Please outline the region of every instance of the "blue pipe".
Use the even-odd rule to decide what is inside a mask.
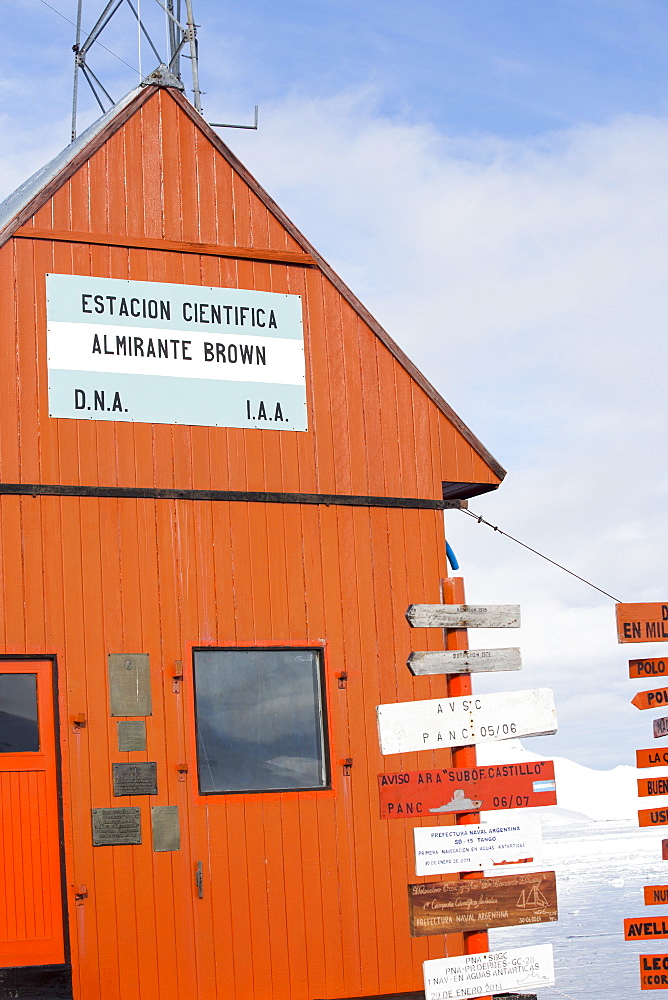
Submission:
[[[450,544],[446,540],[446,555],[451,567],[453,571],[457,571],[460,567],[458,561]]]

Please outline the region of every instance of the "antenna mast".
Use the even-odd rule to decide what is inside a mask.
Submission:
[[[79,74],[84,76],[103,114],[114,106],[115,102],[90,65],[89,54],[93,45],[100,44],[100,36],[118,10],[127,4],[137,22],[140,32],[157,60],[157,69],[145,79],[155,78],[183,89],[181,74],[181,57],[189,59],[191,64],[193,102],[197,112],[202,113],[201,94],[199,84],[197,28],[193,18],[192,0],[184,0],[185,10],[185,24],[182,15],[182,0],[154,0],[164,13],[166,22],[166,34],[169,51],[166,59],[161,56],[143,21],[139,10],[131,0],[108,0],[90,32],[86,33],[82,27],[82,16],[83,0],[78,0],[75,44],[73,45],[74,63],[71,140],[76,139],[77,129]],[[187,44],[189,51],[188,56],[182,51]]]

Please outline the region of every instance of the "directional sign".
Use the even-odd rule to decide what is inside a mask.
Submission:
[[[668,717],[661,717],[653,720],[653,734],[654,738],[658,738],[668,736]]]
[[[469,768],[441,769],[383,774],[378,775],[381,818],[413,818],[417,816],[454,815],[466,812],[496,810],[557,804],[554,761],[537,761],[496,765],[488,765]]]
[[[633,918],[624,920],[624,936],[625,940],[634,940],[661,939],[668,938],[668,920],[664,918],[660,918],[653,920],[647,920],[644,918]]]
[[[635,603],[633,604],[616,604],[616,611],[618,638],[619,643],[637,642],[668,641],[668,603]]]
[[[542,857],[542,842],[540,821],[535,817],[527,817],[519,821],[501,821],[489,824],[434,827],[419,827],[414,829],[416,875],[421,876],[457,871],[471,871],[489,868],[496,864],[514,863],[525,860],[532,861]]]
[[[656,809],[638,810],[639,826],[643,827],[658,826],[663,826],[668,825],[668,808],[654,808]]]
[[[668,860],[668,839],[664,839],[662,842],[662,860]]]
[[[668,903],[668,885],[659,885],[655,886],[644,886],[644,899],[645,905],[658,905]]]
[[[520,605],[501,605],[485,606],[477,605],[422,604],[410,606],[405,615],[411,627],[434,627],[459,629],[481,627],[520,627]]]
[[[638,795],[643,797],[668,794],[668,778],[660,777],[659,778],[637,779]]]
[[[668,705],[668,687],[637,693],[634,697],[631,702],[637,709],[644,710]]]
[[[640,749],[636,751],[636,767],[640,769],[644,768],[662,766],[668,766],[668,749],[650,748],[645,749]]]
[[[517,670],[521,669],[521,656],[519,648],[503,648],[487,650],[480,649],[468,650],[453,650],[426,652],[412,652],[407,662],[410,671],[415,675],[428,675]]]
[[[538,872],[478,879],[414,884],[408,886],[411,936],[424,936],[457,931],[476,931],[490,928],[557,921],[558,917],[556,889],[556,877],[554,872]]]
[[[641,990],[660,989],[668,989],[668,954],[651,954],[639,956],[640,966]]]
[[[545,944],[521,948],[467,955],[454,958],[442,958],[423,962],[423,969],[425,989],[425,1000],[469,1000],[515,990],[555,985],[552,945]]]
[[[558,729],[552,689],[530,689],[532,690],[379,705],[377,711],[381,753],[387,754],[491,742],[533,735],[553,734]]]
[[[629,677],[631,678],[668,676],[668,659],[658,658],[652,658],[648,659],[635,659],[629,660]]]

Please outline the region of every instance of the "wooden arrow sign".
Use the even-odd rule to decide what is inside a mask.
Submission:
[[[668,766],[668,749],[662,748],[663,749],[655,748],[640,749],[636,751],[636,767],[640,769],[643,768]]]
[[[644,899],[645,905],[662,905],[668,903],[668,885],[657,885],[653,886],[644,886]]]
[[[641,990],[660,989],[664,990],[668,988],[668,954],[649,954],[647,955],[639,955]]]
[[[411,605],[406,612],[406,617],[411,627],[434,627],[459,629],[481,627],[520,627],[520,605],[485,606],[475,605],[422,604],[424,605]]]
[[[500,927],[556,921],[558,917],[555,872],[540,872],[483,878],[475,880],[423,883],[408,886],[411,929],[411,936],[424,936],[465,930],[471,931]]]
[[[618,643],[639,642],[668,641],[668,603],[634,603],[630,604],[616,604],[616,611],[618,635]]]
[[[644,797],[668,794],[668,778],[660,777],[658,778],[649,778],[637,779],[638,797]]]
[[[629,677],[632,678],[668,676],[668,659],[658,658],[651,658],[649,659],[633,659],[628,661],[629,665]]]
[[[380,745],[383,754],[398,753],[490,742],[532,735],[543,735],[557,732],[557,722],[553,694],[550,689],[533,689],[481,695],[379,705],[377,711]]]
[[[453,650],[426,652],[411,652],[407,665],[413,675],[428,675],[517,670],[521,669],[521,656],[519,648],[503,648],[488,650],[483,649],[465,650]]]
[[[630,702],[638,709],[643,710],[662,707],[668,705],[668,688],[661,688],[648,691],[638,692]]]
[[[624,920],[624,940],[638,940],[659,939],[668,938],[668,919],[660,917],[654,920],[647,920],[643,918],[633,918]]]

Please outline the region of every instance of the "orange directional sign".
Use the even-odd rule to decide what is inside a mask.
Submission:
[[[652,658],[648,659],[633,659],[629,660],[629,677],[631,678],[668,676],[668,659],[658,658]]]
[[[668,687],[637,693],[632,700],[632,704],[638,709],[643,710],[660,707],[668,705]]]
[[[659,989],[668,989],[668,954],[639,955],[640,967],[641,990]]]
[[[640,749],[636,751],[636,768],[644,768],[662,766],[668,766],[668,749],[649,748],[647,749]]]
[[[624,919],[624,934],[625,940],[635,940],[640,939],[644,940],[651,939],[668,938],[668,918],[658,918],[654,920],[648,920],[641,918]]]
[[[668,885],[658,885],[654,886],[644,886],[644,901],[646,905],[658,905],[668,903]]]
[[[668,603],[636,603],[632,604],[616,604],[616,610],[618,637],[619,643],[637,642],[668,641]]]
[[[643,827],[658,826],[663,826],[668,825],[668,808],[654,808],[656,809],[638,810],[639,826]]]
[[[659,777],[661,778],[637,779],[638,791],[638,796],[643,797],[658,795],[664,795],[668,794],[668,778]]]

